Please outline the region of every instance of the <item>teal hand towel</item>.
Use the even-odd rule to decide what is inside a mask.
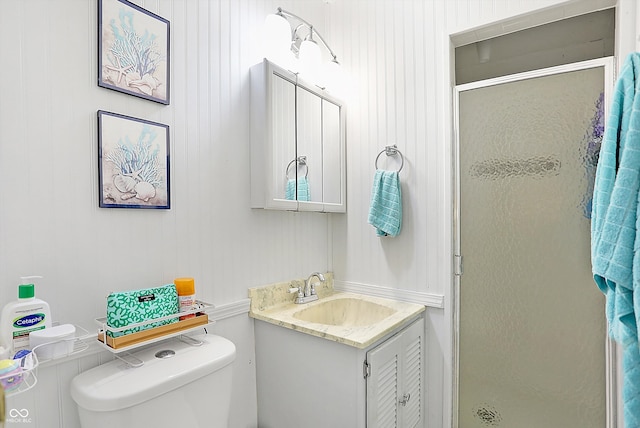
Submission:
[[[286,184],[285,193],[285,199],[290,200],[294,200],[296,199],[295,195],[296,189],[296,183],[295,179],[288,179]]]
[[[591,254],[594,279],[597,285],[606,296],[606,311],[610,336],[623,345],[623,407],[625,428],[640,428],[640,355],[637,330],[640,313],[640,217],[638,195],[640,188],[640,54],[632,53],[626,58],[617,80],[605,132],[602,143],[595,178],[591,227]]]
[[[309,183],[307,177],[300,177],[299,179],[298,177],[297,196],[297,200],[300,201],[310,201]]]
[[[301,177],[297,179],[297,190],[296,187],[296,179],[288,179],[286,184],[285,195],[285,199],[290,200],[306,201],[310,201],[310,196],[308,180],[306,177]],[[296,196],[296,191],[297,193],[297,199]]]
[[[369,224],[373,225],[376,229],[377,236],[396,236],[400,233],[402,225],[402,202],[401,189],[398,171],[392,171],[376,170],[374,178],[368,220]]]

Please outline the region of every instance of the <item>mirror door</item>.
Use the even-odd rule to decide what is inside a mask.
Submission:
[[[341,107],[333,102],[325,99],[322,104],[323,166],[323,201],[325,205],[325,211],[329,211],[332,207],[339,206],[343,203],[344,193],[344,168],[340,165],[344,165],[343,152],[344,154],[341,127]]]
[[[273,72],[271,79],[272,96],[271,97],[272,120],[271,122],[273,143],[273,162],[275,166],[272,171],[272,182],[274,198],[280,200],[295,200],[295,185],[296,169],[295,165],[296,151],[295,117],[296,117],[295,83]]]
[[[314,203],[322,204],[323,191],[322,124],[322,99],[316,94],[301,86],[296,86],[297,105],[296,112],[297,116],[296,120],[297,128],[296,132],[297,138],[297,155],[299,162],[297,174],[298,184],[298,190],[297,194],[298,206],[299,210],[311,209]],[[318,206],[312,209],[317,210]]]

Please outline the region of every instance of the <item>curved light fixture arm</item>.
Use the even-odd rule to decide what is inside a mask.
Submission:
[[[308,22],[302,18],[288,11],[284,10],[278,6],[276,14],[282,16],[286,19],[286,17],[290,17],[299,20],[301,23],[295,27],[292,31],[292,37],[294,41],[298,31],[303,25],[309,28],[311,40],[315,34],[319,39],[329,52],[332,57],[332,61],[338,63],[336,55],[318,31],[314,29],[313,25]]]

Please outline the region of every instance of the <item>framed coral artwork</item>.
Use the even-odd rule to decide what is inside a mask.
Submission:
[[[126,0],[98,0],[98,86],[118,91],[167,105],[170,103],[170,40],[169,36],[170,26],[169,21]]]
[[[163,124],[110,112],[98,110],[98,160],[99,182],[99,206],[103,208],[129,208],[170,209],[170,175],[169,126]]]

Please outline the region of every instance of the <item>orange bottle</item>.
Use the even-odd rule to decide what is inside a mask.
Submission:
[[[194,279],[186,277],[184,278],[176,278],[174,282],[177,291],[179,303],[179,312],[184,312],[189,311],[195,308],[196,301],[195,296],[195,288]],[[187,314],[189,315],[180,316],[178,320],[183,320],[195,317],[195,314]]]

